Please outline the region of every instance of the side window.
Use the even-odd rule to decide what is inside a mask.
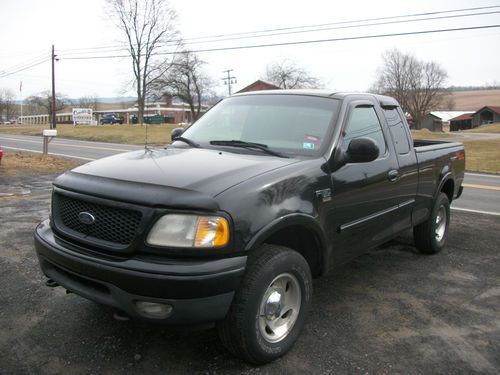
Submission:
[[[386,144],[380,123],[374,108],[370,106],[361,106],[353,109],[352,113],[344,133],[344,145],[347,147],[351,140],[355,138],[366,137],[372,138],[378,146],[380,151],[380,155],[384,155],[386,151]]]
[[[392,109],[384,109],[384,114],[386,118],[395,146],[397,152],[401,155],[407,154],[410,150],[408,136],[405,130],[404,124],[398,111],[396,107]]]

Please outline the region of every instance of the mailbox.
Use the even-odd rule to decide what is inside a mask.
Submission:
[[[53,137],[57,136],[57,130],[55,129],[44,129],[43,132],[43,136],[46,137]]]

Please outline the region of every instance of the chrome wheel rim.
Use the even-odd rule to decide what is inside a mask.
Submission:
[[[445,234],[447,222],[447,214],[446,210],[444,206],[440,206],[440,207],[436,216],[435,225],[435,238],[437,242],[441,242]]]
[[[283,273],[274,278],[268,287],[262,298],[260,305],[258,321],[258,328],[263,338],[270,343],[275,343],[283,340],[291,331],[298,318],[300,310],[302,295],[300,285],[298,279],[293,275],[289,273]]]

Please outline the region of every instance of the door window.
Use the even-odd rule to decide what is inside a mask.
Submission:
[[[380,156],[384,155],[386,151],[386,144],[380,123],[374,108],[371,106],[360,106],[353,109],[344,133],[344,146],[347,148],[351,140],[356,138],[367,137],[373,139],[379,148]]]

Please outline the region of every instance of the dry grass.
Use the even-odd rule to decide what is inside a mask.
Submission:
[[[412,134],[415,139],[432,139],[448,141],[455,141],[463,143],[466,151],[466,170],[472,172],[479,172],[500,174],[500,139],[484,140],[465,140],[462,138],[454,137],[453,134],[445,133],[434,133],[427,130],[413,130]]]
[[[0,166],[0,176],[10,175],[14,175],[18,173],[29,172],[36,172],[53,173],[62,172],[66,170],[71,169],[81,164],[80,162],[70,159],[48,155],[26,153],[5,151]]]
[[[468,91],[452,92],[451,95],[455,103],[455,110],[459,111],[476,110],[488,105],[492,106],[496,106],[500,105],[500,90],[478,90],[476,91]],[[446,99],[444,101],[446,104]]]
[[[154,145],[161,145],[171,142],[170,134],[172,129],[179,126],[175,124],[155,125],[142,126],[138,125],[101,125],[97,126],[81,125],[74,127],[73,125],[61,124],[57,126],[58,137],[91,141],[95,141],[130,144],[144,144],[146,136],[146,128],[148,135],[148,143]],[[29,126],[5,126],[0,127],[0,132],[12,134],[31,135],[42,135],[43,129],[48,128],[48,125],[33,125]]]
[[[494,124],[484,125],[480,127],[464,131],[464,132],[469,133],[500,133],[500,123],[496,123]]]
[[[500,139],[494,140],[468,141],[463,141],[466,152],[466,171],[491,173],[500,174]]]

